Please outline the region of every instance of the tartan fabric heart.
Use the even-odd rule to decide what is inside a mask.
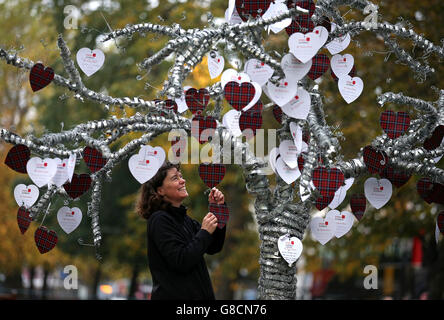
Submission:
[[[421,178],[417,183],[417,191],[420,196],[424,200],[429,204],[433,202],[432,195],[434,186],[432,181],[428,178]]]
[[[272,1],[270,0],[236,0],[235,3],[236,9],[239,15],[243,21],[247,21],[250,17],[255,18],[258,16],[261,16],[266,12],[270,5]]]
[[[19,144],[11,148],[8,153],[5,160],[5,164],[12,169],[20,173],[27,173],[26,166],[27,163],[30,158],[31,153],[28,147],[24,145]]]
[[[282,122],[282,113],[283,113],[281,108],[277,105],[275,104],[272,111],[275,118],[278,123],[281,124]]]
[[[308,154],[304,152],[300,154],[297,159],[298,167],[299,171],[302,173],[304,166],[305,161],[304,157]]]
[[[208,91],[204,88],[197,90],[195,88],[191,88],[186,91],[185,96],[185,100],[188,107],[193,114],[200,113],[205,109],[208,104],[210,97]]]
[[[50,84],[54,77],[54,71],[51,67],[47,67],[45,68],[43,64],[39,63],[37,63],[31,68],[30,75],[29,79],[32,90],[35,92],[45,87],[49,84]]]
[[[36,245],[40,253],[43,254],[53,249],[57,243],[58,239],[56,232],[52,230],[50,230],[43,226],[40,226],[36,231],[34,237]]]
[[[405,184],[410,179],[411,175],[408,175],[401,171],[396,170],[392,167],[388,165],[387,165],[382,172],[381,178],[382,177],[383,177],[387,179],[394,185],[398,188],[399,188]]]
[[[225,175],[226,169],[224,165],[222,164],[215,164],[204,162],[206,163],[201,163],[198,168],[199,174],[200,177],[205,184],[210,188],[212,188],[216,186],[221,182]]]
[[[239,126],[241,131],[243,132],[247,129],[251,129],[254,136],[256,135],[256,130],[261,128],[263,120],[260,112],[252,112],[248,111],[246,112],[242,112],[242,113],[239,119]]]
[[[313,170],[313,177],[312,179],[315,186],[320,192],[323,196],[333,195],[339,187],[341,187],[344,183],[344,175],[339,169],[335,168],[318,167]]]
[[[385,152],[376,150],[371,146],[366,146],[363,150],[363,159],[368,169],[369,173],[373,174],[376,173],[381,173],[388,163],[388,158]]]
[[[395,139],[407,131],[410,125],[410,118],[407,112],[398,112],[396,113],[392,111],[384,111],[381,115],[380,120],[380,124],[382,128],[389,138]]]
[[[318,26],[322,26],[326,28],[329,33],[331,32],[331,23],[330,19],[326,16],[322,16],[324,17],[321,17],[320,22],[319,20]]]
[[[101,152],[95,149],[88,146],[84,148],[83,153],[83,158],[85,162],[90,169],[92,173],[94,173],[100,170],[107,163],[107,159],[103,157]]]
[[[191,135],[194,137],[198,140],[200,144],[203,144],[209,141],[209,137],[212,137],[214,135],[217,124],[216,120],[213,117],[209,116],[204,117],[200,115],[197,115],[192,118]],[[204,132],[202,131],[207,130]]]
[[[254,105],[245,112],[262,113],[263,109],[263,104],[261,100],[258,100],[255,105]]]
[[[209,204],[209,212],[211,212],[217,217],[218,221],[217,227],[221,229],[225,226],[229,219],[229,210],[227,205],[225,204],[218,204],[213,203]]]
[[[315,207],[320,211],[327,207],[330,204],[334,197],[334,194],[330,194],[332,195],[325,195],[327,196],[321,195],[317,198],[315,203]]]
[[[63,187],[69,196],[73,199],[77,198],[84,194],[90,187],[92,182],[91,177],[87,174],[82,174],[78,175],[74,173],[72,179],[70,183],[64,183]]]
[[[429,151],[435,149],[440,146],[442,141],[444,137],[444,125],[440,125],[436,127],[431,136],[424,141],[424,148]]]
[[[333,69],[331,69],[331,75],[334,80],[334,81],[338,82],[339,79],[338,78],[333,71]],[[354,77],[355,75],[355,66],[353,66],[351,70],[348,74],[349,76]]]
[[[444,234],[444,211],[440,213],[439,213],[437,217],[437,224],[439,229],[442,234]]]
[[[311,19],[310,15],[303,14],[295,17],[293,17],[291,24],[285,28],[286,31],[289,36],[297,32],[304,33],[312,32],[315,27],[315,26]]]
[[[24,207],[23,206],[18,209],[17,218],[17,222],[20,230],[23,235],[27,230],[28,229],[31,222],[32,222],[32,218],[28,215],[30,215],[30,211]]]
[[[351,196],[350,203],[351,209],[353,213],[358,220],[359,221],[361,220],[365,212],[366,208],[366,198],[364,194],[354,194]]]
[[[177,113],[178,109],[178,107],[175,101],[170,99],[168,99],[164,101],[165,103],[164,107],[163,107],[165,111],[161,111],[160,114],[162,116],[167,116],[167,112],[165,112],[171,110],[175,113]],[[157,99],[153,100],[156,102],[160,102],[162,100]]]
[[[328,69],[330,65],[330,61],[328,57],[324,54],[316,54],[312,59],[312,66],[308,74],[308,78],[309,77],[313,80],[315,80],[323,75]]]
[[[176,157],[180,157],[182,153],[186,151],[187,141],[186,139],[180,139],[180,137],[176,137],[171,141],[171,145],[174,153],[175,153]]]
[[[240,84],[234,81],[230,81],[225,85],[224,90],[224,94],[225,98],[230,105],[235,109],[239,111],[250,103],[250,101],[254,98],[256,91],[253,85],[249,82],[244,82]]]

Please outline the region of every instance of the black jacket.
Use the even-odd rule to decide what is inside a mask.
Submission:
[[[214,300],[215,298],[211,282],[204,257],[204,253],[213,254],[220,252],[223,246],[227,226],[221,229],[217,228],[212,234],[202,229],[200,223],[186,215],[187,208],[182,205],[178,208],[173,206],[167,211],[155,211],[148,220],[147,228],[148,242],[148,261],[153,281],[152,300],[168,299],[183,300]]]

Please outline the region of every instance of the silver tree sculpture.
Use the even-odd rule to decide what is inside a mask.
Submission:
[[[357,178],[367,173],[378,173],[387,165],[408,174],[414,173],[429,179],[431,184],[444,184],[444,171],[436,167],[433,159],[444,154],[442,144],[433,149],[423,147],[425,140],[433,135],[435,129],[444,124],[444,90],[440,90],[437,101],[425,101],[399,93],[386,92],[378,96],[377,102],[381,107],[388,103],[412,106],[419,116],[408,124],[401,122],[402,129],[393,128],[375,139],[354,158],[346,160],[342,155],[338,135],[326,121],[323,109],[323,96],[317,83],[306,76],[293,81],[296,88],[308,92],[310,101],[308,114],[301,119],[282,114],[282,126],[278,131],[278,142],[293,140],[291,126],[296,125],[308,132],[307,151],[295,155],[303,165],[291,170],[300,170],[297,182],[286,181],[276,173],[276,187],[271,189],[267,172],[269,165],[267,160],[254,155],[245,141],[235,135],[221,122],[222,100],[227,97],[226,83],[218,83],[205,89],[216,103],[211,115],[217,121],[210,143],[214,149],[226,153],[242,155],[241,163],[248,192],[255,196],[254,208],[261,241],[260,252],[260,276],[258,287],[260,299],[294,299],[296,295],[296,264],[287,262],[277,246],[282,235],[302,239],[310,220],[310,210],[317,204],[327,201],[347,178]],[[146,23],[131,25],[104,35],[103,42],[139,33],[153,33],[170,37],[165,47],[139,64],[140,70],[147,70],[173,55],[174,61],[159,96],[177,100],[183,96],[183,82],[205,55],[222,43],[233,47],[246,58],[259,60],[273,69],[273,75],[263,89],[273,102],[265,105],[265,109],[275,106],[274,96],[266,89],[268,85],[280,87],[283,79],[289,78],[281,63],[265,50],[262,44],[264,30],[287,19],[297,22],[305,21],[306,25],[299,26],[298,32],[303,37],[315,30],[313,26],[321,26],[324,21],[334,21],[336,28],[329,31],[320,48],[348,34],[353,38],[363,32],[370,32],[381,38],[398,59],[412,70],[419,80],[436,71],[425,62],[416,60],[398,44],[397,38],[409,39],[416,47],[424,49],[427,56],[433,54],[443,59],[444,50],[411,30],[390,23],[373,21],[346,22],[338,11],[339,6],[349,6],[367,15],[371,10],[374,19],[378,18],[376,6],[367,0],[318,0],[315,5],[310,1],[288,1],[288,10],[263,19],[264,10],[255,6],[257,1],[235,1],[244,21],[217,25],[213,22],[205,29],[184,29],[179,25],[165,26]],[[75,99],[92,101],[105,106],[129,107],[138,110],[134,116],[118,118],[114,117],[79,124],[72,129],[57,133],[50,133],[37,137],[30,135],[22,137],[6,129],[1,129],[0,137],[9,144],[25,146],[37,156],[66,158],[74,155],[84,159],[86,150],[97,152],[103,163],[89,176],[92,191],[87,214],[90,219],[95,248],[99,248],[102,239],[99,218],[102,185],[112,173],[113,168],[160,134],[176,130],[192,131],[192,120],[167,107],[165,100],[146,101],[137,97],[114,97],[88,89],[84,84],[63,38],[59,36],[57,41],[67,78],[55,73],[52,83],[73,92]],[[53,198],[59,195],[66,196],[66,189],[52,185],[42,187],[46,190],[37,203],[30,208],[30,219],[37,220]],[[0,58],[14,67],[31,70],[37,65],[33,62],[14,53],[0,48]],[[112,152],[109,145],[130,132],[143,132],[142,136],[129,142],[119,150]],[[389,124],[399,124],[397,117],[387,114]],[[83,147],[69,149],[64,145],[74,142]],[[109,133],[107,137],[95,138],[97,132]],[[289,45],[290,53],[295,54],[299,48]],[[242,96],[230,95],[231,103]],[[268,7],[272,1],[264,1]]]

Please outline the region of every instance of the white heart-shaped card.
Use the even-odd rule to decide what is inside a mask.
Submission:
[[[128,162],[129,169],[132,174],[137,181],[142,184],[146,182],[152,178],[156,174],[159,169],[161,165],[158,161],[158,158],[151,156],[147,156],[139,153],[131,156]]]
[[[290,127],[290,132],[293,138],[294,144],[296,146],[297,152],[298,154],[302,152],[302,145],[303,139],[302,141],[303,134],[302,129],[299,125],[294,122],[290,122],[289,129]]]
[[[64,231],[68,234],[75,230],[80,224],[82,219],[82,213],[80,209],[76,207],[71,208],[64,206],[59,209],[57,213],[57,219],[60,226]]]
[[[303,249],[303,245],[301,241],[296,237],[289,237],[289,235],[283,235],[285,236],[281,236],[278,240],[278,249],[282,256],[289,265],[290,266],[299,258],[301,254]]]
[[[277,158],[279,155],[279,148],[275,147],[271,149],[269,153],[268,158],[270,165],[274,173],[276,173],[276,164]]]
[[[28,208],[30,208],[37,200],[39,196],[39,189],[34,185],[30,185],[26,186],[25,184],[18,184],[14,189],[14,197],[16,201],[19,206],[24,206]]]
[[[327,216],[331,216],[331,218],[335,223],[336,224],[335,231],[335,235],[338,239],[339,238],[346,234],[352,228],[354,221],[354,216],[352,213],[345,211],[331,210],[325,215]]]
[[[348,75],[343,75],[343,76],[339,78],[338,83],[339,92],[346,102],[349,104],[357,99],[361,94],[363,90],[363,86],[364,86],[362,79],[358,77],[352,77]]]
[[[270,5],[266,12],[263,14],[262,19],[266,19],[271,18],[278,15],[283,14],[288,12],[288,8],[286,4],[282,2],[274,1],[270,3]],[[291,24],[292,20],[292,18],[291,17],[282,20],[271,25],[269,27],[274,33],[278,33]]]
[[[242,132],[240,128],[239,121],[241,114],[241,112],[233,109],[225,113],[223,117],[223,124],[230,132],[234,137],[242,136]]]
[[[288,116],[293,118],[305,120],[307,117],[310,110],[311,104],[311,99],[310,95],[306,90],[299,86],[295,95],[291,98],[289,102],[282,106],[281,107],[282,111]]]
[[[269,78],[273,75],[274,71],[269,65],[256,59],[250,59],[245,63],[244,72],[248,74],[252,81],[256,82],[261,86],[265,85]]]
[[[379,209],[385,205],[390,199],[392,194],[392,186],[391,182],[387,179],[377,179],[372,177],[365,180],[364,187],[365,195],[370,204],[377,209]]]
[[[345,185],[342,186],[336,190],[335,194],[333,199],[328,206],[330,209],[334,209],[336,208],[342,203],[346,196],[347,192],[347,191],[352,185],[354,181],[354,178],[349,178],[344,181]]]
[[[347,34],[337,38],[326,44],[325,48],[326,47],[330,53],[330,54],[334,55],[339,53],[346,49],[349,45],[351,41],[350,33],[349,35],[347,32]],[[336,25],[335,23],[331,23],[331,30],[332,32],[336,29]]]
[[[268,81],[266,86],[267,90],[266,94],[271,100],[281,107],[290,101],[296,94],[298,89],[296,80],[295,82],[287,78],[285,78],[280,80],[276,85],[270,81]]]
[[[291,35],[288,40],[289,51],[298,59],[303,63],[307,62],[314,57],[319,50],[325,43],[328,38],[328,31],[324,26],[319,26],[315,28],[314,27],[313,31],[305,34],[297,32]]]
[[[173,98],[176,103],[177,107],[177,111],[178,113],[182,113],[189,109],[187,103],[186,105],[185,93],[188,89],[193,88],[190,86],[185,86],[182,94],[181,97],[177,98]],[[171,98],[170,96],[169,98]]]
[[[241,110],[245,112],[254,106],[258,101],[260,98],[262,94],[262,88],[260,84],[256,82],[253,81],[249,83],[254,86],[255,90],[255,94],[252,100]]]
[[[38,157],[33,157],[28,161],[26,166],[28,175],[31,179],[39,188],[49,183],[51,179],[55,174],[57,170],[57,164],[53,159],[49,158],[42,159]]]
[[[325,219],[319,216],[311,218],[310,226],[312,237],[323,245],[325,245],[331,239],[335,236],[336,226],[335,220],[334,220],[332,215],[324,217]]]
[[[211,79],[213,79],[219,76],[222,72],[224,68],[225,62],[224,57],[221,55],[216,51],[211,51],[209,55],[208,56],[208,68]]]
[[[294,81],[297,81],[301,79],[308,73],[312,66],[312,61],[311,59],[304,63],[298,60],[292,53],[288,53],[282,58],[281,63],[281,67],[286,77]]]
[[[341,55],[337,54],[332,57],[330,61],[331,66],[332,70],[336,76],[338,78],[342,78],[341,77],[349,74],[352,69],[354,65],[354,58],[353,56],[349,54]]]
[[[70,154],[70,155],[67,162],[67,174],[69,182],[71,182],[74,173],[76,162],[76,154],[72,153],[74,154]]]
[[[100,49],[96,49],[92,50],[88,48],[82,48],[77,52],[76,57],[77,62],[82,71],[89,77],[100,69],[104,63],[105,59],[105,55]]]
[[[276,165],[275,165],[278,175],[288,184],[290,184],[299,178],[301,174],[297,166],[293,169],[286,165],[281,156],[276,161]]]
[[[300,152],[295,145],[293,140],[282,140],[279,146],[279,153],[281,156],[284,162],[292,169],[296,168],[298,166],[297,161],[297,157]]]
[[[223,89],[227,83],[231,81],[234,81],[239,83],[239,84],[243,82],[248,82],[251,80],[248,74],[243,72],[239,73],[234,69],[226,69],[222,74],[220,82]]]
[[[68,174],[68,158],[62,160],[58,158],[54,158],[53,160],[55,161],[57,168],[55,175],[52,177],[50,183],[53,184],[57,185],[55,186],[60,187],[69,179]]]
[[[144,145],[140,147],[139,153],[143,156],[145,152],[145,157],[155,157],[159,165],[159,167],[164,163],[166,156],[166,154],[163,148],[159,146],[153,147],[150,145]]]

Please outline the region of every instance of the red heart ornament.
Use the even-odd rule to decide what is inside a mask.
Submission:
[[[302,173],[304,166],[305,161],[304,157],[308,154],[304,152],[300,154],[297,159],[298,167],[299,171]]]
[[[201,144],[208,142],[208,138],[213,136],[214,135],[217,124],[216,120],[213,117],[209,116],[204,117],[200,115],[197,115],[193,117],[192,121],[191,132],[192,136],[196,138],[199,142]],[[202,131],[207,130],[204,132]]]
[[[318,24],[320,26],[321,26],[325,27],[330,34],[331,30],[331,23],[330,19],[326,16],[325,16],[321,17],[321,18]]]
[[[47,67],[45,68],[43,64],[39,63],[37,63],[31,68],[29,80],[30,80],[30,84],[33,91],[35,92],[45,87],[49,84],[50,84],[54,77],[54,71],[51,67]]]
[[[249,82],[244,82],[240,84],[234,81],[230,81],[225,85],[224,90],[224,94],[225,98],[230,105],[235,109],[239,111],[249,104],[253,99],[255,95],[256,91],[253,85]]]
[[[439,229],[442,234],[444,234],[444,211],[442,212],[440,212],[437,217],[437,224]]]
[[[433,189],[431,194],[430,197],[433,203],[444,204],[444,185],[438,183],[434,183],[433,185]]]
[[[5,164],[12,169],[20,173],[27,173],[26,166],[27,163],[30,158],[31,153],[28,147],[24,145],[19,144],[11,148],[8,153],[5,160]]]
[[[236,0],[235,3],[236,10],[243,21],[247,21],[250,17],[255,18],[258,16],[261,16],[266,12],[270,5],[272,1],[270,0]]]
[[[339,187],[341,187],[344,183],[344,175],[339,169],[335,168],[318,167],[313,170],[313,182],[315,186],[320,193],[325,196],[331,195],[335,193]]]
[[[309,77],[313,80],[315,80],[323,75],[328,69],[330,65],[330,61],[328,57],[324,54],[316,54],[312,59],[312,66],[309,72],[308,73],[308,77]]]
[[[19,228],[22,234],[24,234],[27,230],[28,229],[31,222],[32,222],[32,218],[28,215],[30,215],[30,211],[24,207],[20,207],[18,210],[17,216],[17,220]]]
[[[45,226],[40,226],[36,231],[34,236],[35,242],[40,253],[43,254],[53,249],[57,243],[58,239],[56,232],[52,230],[48,230]]]
[[[210,188],[212,188],[216,186],[221,182],[225,175],[226,169],[224,165],[222,164],[215,164],[209,163],[205,162],[207,163],[201,163],[198,168],[199,174],[200,177],[205,184]]]
[[[382,128],[389,138],[395,139],[407,131],[410,125],[410,118],[407,112],[400,112],[394,113],[396,112],[390,111],[384,111],[381,115],[380,120],[380,124]]]
[[[162,116],[167,116],[167,112],[165,112],[171,110],[175,113],[177,113],[178,109],[178,107],[175,101],[170,99],[168,99],[163,102],[165,102],[164,109],[165,111],[161,111],[160,114]],[[162,100],[157,99],[153,100],[156,102],[160,102]]]
[[[281,108],[277,105],[274,105],[273,108],[273,114],[277,122],[280,124],[282,123],[282,113],[283,113]]]
[[[83,158],[85,162],[90,169],[92,173],[99,171],[107,162],[107,159],[103,157],[101,152],[95,149],[88,146],[84,148],[83,153]]]
[[[359,221],[361,220],[365,212],[366,208],[366,198],[364,194],[354,194],[351,196],[350,203],[351,209],[353,213],[358,220]]]
[[[440,146],[442,141],[444,137],[444,125],[440,125],[436,127],[431,136],[424,141],[424,148],[429,151],[435,149]]]
[[[256,134],[256,130],[261,128],[263,120],[262,117],[261,113],[257,112],[252,112],[248,111],[246,112],[242,112],[242,113],[239,119],[239,126],[241,131],[243,132],[247,129],[251,129],[253,133],[254,137]]]
[[[334,80],[334,81],[338,82],[339,79],[338,78],[333,71],[333,69],[331,69],[331,75]],[[355,67],[354,65],[348,75],[352,77],[355,77]]]
[[[208,91],[204,88],[197,90],[195,88],[191,88],[186,91],[185,96],[185,100],[188,107],[193,114],[200,113],[205,109],[208,104],[210,97]]]
[[[217,227],[221,229],[225,226],[228,221],[229,217],[229,210],[227,205],[225,204],[218,204],[213,203],[209,204],[209,210],[207,211],[211,212],[217,217],[218,221]]]
[[[387,165],[382,172],[381,178],[382,177],[387,178],[390,182],[398,188],[399,188],[405,184],[410,179],[411,175],[408,175],[400,171],[396,170],[392,167],[388,165]]]
[[[315,8],[315,3],[311,0],[300,0],[296,1],[292,0],[287,0],[287,6],[289,9],[298,6],[305,9],[309,10],[309,14],[303,14],[293,17],[292,22],[286,29],[287,34],[290,35],[297,32],[305,33],[310,32],[314,29],[315,26],[310,17],[314,14]]]
[[[417,183],[417,191],[420,196],[429,204],[433,202],[432,195],[434,186],[432,181],[428,178],[421,178]]]
[[[72,179],[70,183],[64,183],[63,187],[69,196],[73,199],[80,197],[83,194],[90,188],[92,182],[91,177],[87,174],[82,174],[78,175],[74,173]]]
[[[388,158],[385,152],[376,150],[371,146],[366,146],[363,150],[363,159],[368,169],[369,173],[373,174],[376,173],[381,173],[388,163]]]
[[[330,194],[332,195],[323,196],[325,195],[320,195],[316,200],[315,204],[316,208],[320,211],[327,207],[328,205],[329,204],[330,204],[334,197],[334,194]]]

